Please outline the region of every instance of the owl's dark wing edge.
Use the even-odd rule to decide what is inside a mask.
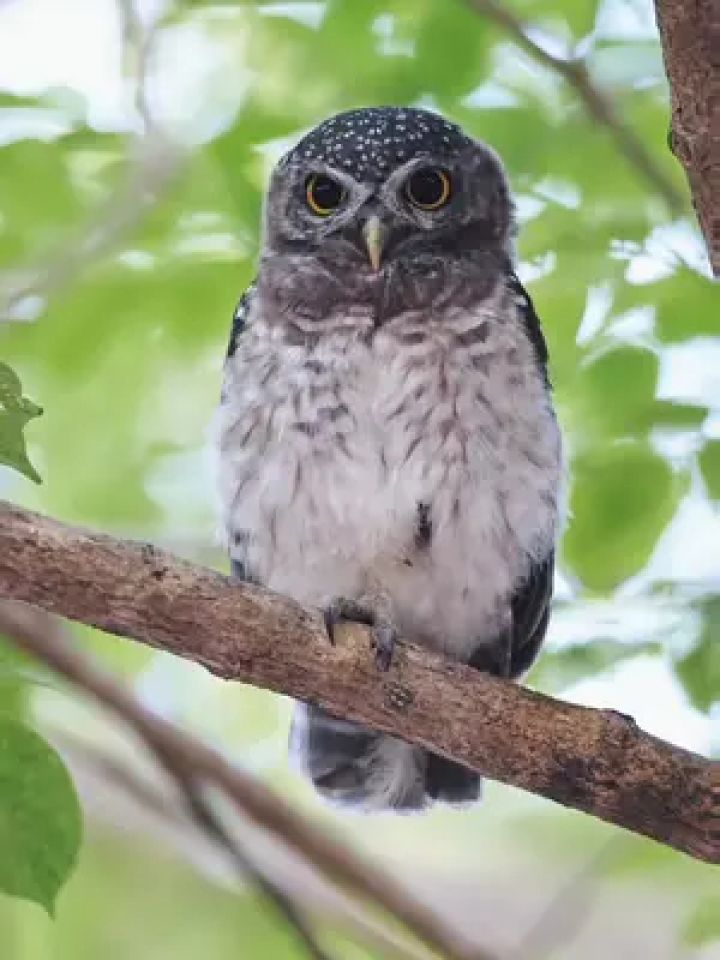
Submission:
[[[256,285],[253,281],[243,294],[234,311],[232,319],[232,327],[226,355],[226,360],[233,357],[237,349],[239,339],[246,327],[249,312],[255,293]],[[233,549],[236,555],[231,557],[231,575],[236,579],[248,582],[257,582],[244,557],[245,552],[243,548],[246,544],[243,537],[236,534]],[[244,556],[241,560],[238,554]]]
[[[238,303],[233,314],[230,338],[227,351],[226,358],[232,357],[236,351],[239,338],[246,327],[249,312],[256,290],[256,285],[254,281],[247,289]]]
[[[513,624],[512,644],[510,658],[510,677],[515,678],[526,672],[532,664],[538,653],[544,639],[548,624],[553,586],[554,564],[554,551],[543,561],[532,565],[528,577],[512,596],[511,605]]]
[[[552,548],[544,559],[533,561],[527,576],[511,596],[512,632],[508,659],[507,637],[499,638],[496,644],[482,643],[469,660],[470,665],[487,672],[516,678],[528,670],[538,653],[547,631],[553,587],[555,553]],[[540,321],[530,297],[508,261],[505,284],[512,295],[526,334],[533,348],[537,363],[547,388],[551,389],[547,368],[548,352]]]
[[[536,656],[544,639],[548,624],[553,584],[555,554],[552,549],[544,560],[532,564],[528,577],[510,598],[513,621],[513,631],[510,670],[510,677],[516,677],[528,670]],[[540,321],[531,298],[514,272],[510,271],[508,285],[520,313],[526,334],[532,345],[547,388],[551,389],[547,368],[548,352]]]
[[[514,271],[510,270],[507,277],[507,287],[513,295],[522,320],[525,332],[534,350],[537,362],[540,367],[547,386],[550,386],[547,369],[548,357],[548,350],[539,318],[536,312],[531,298],[518,278]]]

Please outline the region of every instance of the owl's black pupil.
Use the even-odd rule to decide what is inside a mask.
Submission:
[[[443,197],[445,189],[445,182],[440,172],[436,170],[429,169],[416,172],[411,177],[407,186],[408,195],[413,202],[421,206],[435,206]]]
[[[313,178],[310,188],[314,203],[322,210],[332,210],[338,207],[342,199],[343,191],[339,183],[327,176],[320,175]]]

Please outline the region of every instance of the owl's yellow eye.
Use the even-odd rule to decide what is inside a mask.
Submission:
[[[319,216],[328,216],[339,207],[344,197],[344,190],[338,182],[324,174],[312,174],[306,182],[306,201],[311,210]]]
[[[408,179],[405,186],[406,197],[412,204],[420,209],[428,211],[436,210],[445,205],[451,197],[451,183],[449,175],[443,170],[439,168],[428,167],[416,171]]]

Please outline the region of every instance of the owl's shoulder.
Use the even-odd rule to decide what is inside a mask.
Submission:
[[[530,296],[512,268],[506,276],[506,286],[522,323],[524,331],[533,348],[536,360],[542,371],[544,378],[549,385],[547,372],[548,356],[548,350],[540,320]]]
[[[247,328],[249,317],[257,296],[257,284],[254,280],[248,287],[238,303],[233,314],[231,332],[226,357],[230,358],[235,355],[240,337]]]

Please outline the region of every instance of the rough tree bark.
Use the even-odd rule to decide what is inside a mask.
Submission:
[[[587,709],[547,697],[451,663],[408,644],[402,644],[388,673],[380,675],[369,652],[369,633],[359,625],[344,631],[337,646],[329,644],[321,614],[257,586],[236,583],[213,571],[196,567],[148,544],[133,543],[79,530],[0,501],[0,596],[29,602],[56,613],[194,660],[221,678],[243,681],[314,702],[339,715],[420,744],[473,767],[492,778],[515,785],[655,839],[704,860],[720,863],[720,765],[657,739],[641,731],[630,718],[612,711]]]
[[[656,15],[662,43],[665,66],[671,89],[672,116],[670,142],[673,151],[685,168],[699,221],[706,241],[713,273],[720,277],[720,6],[716,0],[655,0]]]

